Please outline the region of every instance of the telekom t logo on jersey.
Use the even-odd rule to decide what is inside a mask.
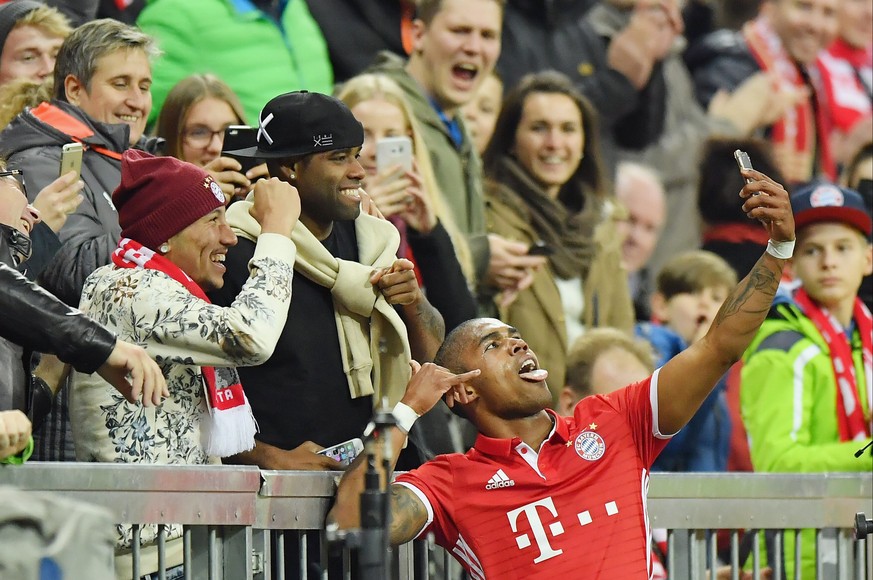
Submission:
[[[549,542],[548,533],[555,537],[564,533],[564,526],[558,519],[557,511],[551,496],[531,503],[506,513],[513,532],[518,532],[519,517],[523,515],[528,521],[535,542],[540,553],[534,560],[535,564],[563,554],[563,550],[553,548]],[[528,534],[524,533],[515,537],[519,549],[524,549],[531,546],[531,540]],[[590,511],[586,510],[576,514],[580,525],[585,526],[592,522]],[[615,501],[610,501],[603,505],[607,516],[612,516],[618,513],[618,508]],[[541,517],[540,507],[546,511],[553,521],[548,524],[548,532],[545,523]]]
[[[546,508],[553,518],[557,518],[557,513],[551,496],[547,498],[528,504],[507,513],[512,531],[517,533],[517,520],[522,513],[528,520],[530,527],[540,553],[538,557],[533,560],[535,564],[562,554],[563,550],[554,550],[549,543],[545,528],[538,512],[539,507]],[[531,541],[527,533],[515,537],[519,550],[531,546]],[[549,530],[554,537],[563,534],[564,530],[562,525],[558,520],[549,525]]]

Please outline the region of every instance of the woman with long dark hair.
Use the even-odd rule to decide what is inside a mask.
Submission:
[[[569,343],[586,329],[603,325],[630,329],[634,318],[625,273],[620,264],[620,242],[615,232],[616,206],[600,161],[595,112],[563,74],[549,71],[526,76],[506,97],[491,140],[483,156],[486,178],[486,199],[489,232],[531,244],[549,256],[547,266],[533,272],[530,285],[521,291],[494,295],[501,319],[520,330],[539,357],[541,366],[549,370],[553,394],[562,388]]]

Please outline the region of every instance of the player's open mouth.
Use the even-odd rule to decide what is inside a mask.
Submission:
[[[519,371],[519,375],[523,380],[536,383],[544,381],[548,376],[548,372],[544,369],[539,369],[537,363],[532,357],[523,362]]]

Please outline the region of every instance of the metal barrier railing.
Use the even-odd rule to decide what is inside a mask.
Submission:
[[[53,492],[108,508],[120,523],[133,523],[135,538],[146,524],[159,524],[154,545],[140,547],[136,541],[131,545],[129,577],[136,577],[154,567],[143,564],[147,548],[155,561],[160,579],[175,562],[168,556],[170,543],[180,544],[186,579],[270,580],[291,577],[311,578],[306,566],[309,561],[326,562],[327,549],[322,531],[325,514],[335,490],[336,474],[321,472],[262,471],[254,467],[137,465],[86,463],[32,463],[22,466],[0,468],[0,483],[28,490]],[[817,529],[818,578],[840,580],[873,580],[873,540],[853,540],[852,527],[856,512],[873,513],[873,474],[657,474],[652,475],[649,491],[649,513],[652,527],[669,529],[667,559],[671,578],[704,579],[709,562],[716,562],[714,530],[730,530],[730,561],[735,579],[739,577],[740,530],[768,530],[777,549],[783,545],[785,534],[803,528]],[[394,554],[394,576],[399,579],[434,577],[435,569],[441,576],[457,578],[458,567],[430,545],[402,545]],[[184,531],[180,540],[166,540],[168,524],[182,524]],[[757,569],[763,564],[757,541],[752,542],[752,565]],[[344,577],[350,577],[350,555],[344,550],[340,559]],[[781,577],[778,560],[773,578]],[[799,547],[787,558],[799,558]],[[287,562],[288,554],[294,554],[295,561]]]

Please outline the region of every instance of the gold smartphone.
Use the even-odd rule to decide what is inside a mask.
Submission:
[[[62,152],[60,164],[59,176],[62,176],[72,171],[76,172],[77,179],[81,178],[81,170],[83,154],[83,146],[79,143],[69,143],[62,146]]]

